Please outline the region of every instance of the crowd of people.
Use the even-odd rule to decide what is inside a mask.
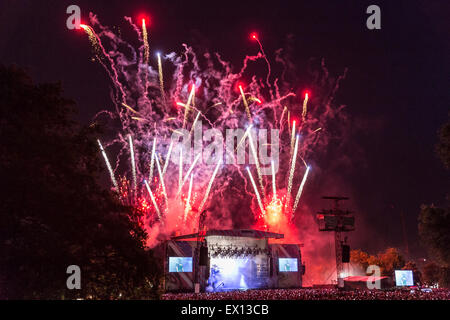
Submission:
[[[301,289],[274,289],[256,290],[234,291],[207,293],[167,293],[162,296],[163,300],[450,300],[450,290],[446,289],[436,289],[424,291],[417,289],[376,290],[345,290],[317,288],[303,288]]]

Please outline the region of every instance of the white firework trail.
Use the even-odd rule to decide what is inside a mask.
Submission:
[[[288,181],[287,201],[287,202],[288,207],[290,205],[290,201],[292,188],[292,183],[295,169],[297,156],[298,147],[299,135],[297,135],[296,138],[294,150],[291,161],[291,166]]]
[[[190,131],[189,136],[192,136],[192,134],[195,128],[195,126],[201,113],[199,110],[196,116],[196,118],[195,118]]]
[[[190,182],[189,185],[188,196],[186,201],[184,215],[183,222],[186,222],[187,217],[188,213],[191,209],[191,205],[190,202],[192,190],[193,180],[193,174],[191,174]]]
[[[253,126],[254,125],[249,125],[241,139],[237,145],[235,151],[236,151],[245,139],[249,133],[251,129]]]
[[[254,157],[257,171],[259,183],[261,188],[261,193],[262,191],[263,198],[265,198],[265,194],[263,181],[261,171],[256,149],[254,145],[251,133],[249,133],[248,136],[249,136],[249,140],[250,148]]]
[[[161,60],[160,53],[157,53],[158,67],[159,80],[161,96],[164,103],[166,99],[165,97],[164,86],[163,76],[162,65]]]
[[[131,135],[129,135],[128,134],[131,159],[132,172],[133,186],[134,193],[136,196],[137,186],[136,165],[135,158],[134,149]]]
[[[265,212],[261,199],[260,195],[254,180],[250,171],[249,167],[246,168],[252,184],[255,192],[255,194],[257,198],[258,204],[262,213],[264,214]]]
[[[170,159],[173,146],[173,141],[171,140],[167,154],[163,169],[162,175],[164,176],[168,167]]]
[[[158,153],[155,153],[157,168],[159,174],[160,180],[161,185],[163,190],[163,194],[165,198],[166,206],[166,211],[168,210],[169,202],[168,203],[168,198],[164,181],[161,168],[160,163],[158,156]]]
[[[179,165],[179,181],[178,186],[179,184],[179,190],[181,190],[182,184],[183,167],[183,150],[184,149],[180,148]]]
[[[153,204],[156,211],[159,219],[162,224],[163,224],[162,216],[159,208],[156,201],[154,196],[146,180],[144,180],[145,185],[147,189]]]
[[[104,158],[107,168],[109,172],[112,183],[115,188],[118,193],[119,191],[119,190],[117,182],[115,178],[114,173],[108,158],[106,153],[100,141],[101,140],[97,140],[98,143],[102,154]]]
[[[304,174],[303,178],[298,190],[294,204],[292,212],[292,217],[294,216],[296,208],[297,208],[301,195],[303,191],[304,186],[306,182],[309,170],[310,170],[310,166],[307,166],[306,170]]]
[[[209,194],[216,176],[221,164],[222,164],[222,160],[220,159],[218,162],[209,182],[208,186],[203,199],[199,207],[199,212],[200,214],[209,196]]]
[[[241,85],[239,85],[239,88],[242,98],[245,108],[247,115],[248,118],[250,123],[252,123],[252,119],[248,104],[247,99],[246,101],[245,95],[244,93]]]
[[[152,182],[154,169],[154,163],[156,148],[156,136],[153,140],[152,153],[151,152],[150,168],[149,177],[149,181]]]
[[[275,199],[277,195],[276,194],[276,184],[275,171],[275,167],[274,162],[275,161],[271,160],[272,177],[272,181],[273,195]]]
[[[182,182],[179,187],[177,195],[178,194],[180,194],[182,188],[185,183],[189,177],[189,176],[194,168],[196,164],[200,158],[202,154],[198,154],[194,160],[194,161],[188,170],[185,177],[184,178]]]
[[[290,151],[291,157],[293,152],[295,140],[296,135],[295,134],[295,126],[296,122],[294,119],[292,126],[293,126],[291,134],[291,138]]]

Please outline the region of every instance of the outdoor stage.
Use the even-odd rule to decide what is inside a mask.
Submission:
[[[194,291],[198,282],[197,290],[211,292],[245,289],[270,288],[300,288],[302,284],[302,276],[305,271],[305,267],[301,259],[301,244],[270,244],[269,239],[280,239],[285,238],[283,234],[254,230],[209,230],[199,236],[198,234],[192,234],[175,237],[165,243],[165,257],[164,261],[165,291]]]

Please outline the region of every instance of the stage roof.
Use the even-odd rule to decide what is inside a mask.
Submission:
[[[271,238],[280,239],[285,238],[283,234],[276,233],[257,230],[247,229],[233,229],[231,230],[208,230],[201,235],[202,237],[215,236],[225,236],[238,237],[261,238]],[[193,233],[195,234],[191,234],[185,235],[172,237],[171,240],[180,240],[196,238],[198,237],[198,233]]]
[[[389,278],[390,277],[384,276],[349,276],[344,278],[344,281],[355,282],[361,282],[374,281],[378,281]]]

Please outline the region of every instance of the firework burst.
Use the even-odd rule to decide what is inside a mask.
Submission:
[[[309,165],[301,178],[296,171],[298,158],[307,158],[310,164],[313,147],[326,145],[326,141],[320,139],[327,123],[336,116],[337,111],[332,109],[330,96],[338,89],[340,77],[331,88],[322,88],[324,98],[317,97],[313,101],[307,94],[301,102],[295,92],[288,88],[294,87],[285,78],[275,78],[260,39],[254,33],[250,39],[257,41],[256,54],[244,57],[242,67],[235,69],[217,53],[197,56],[191,47],[183,44],[183,53],[156,54],[155,62],[151,59],[147,28],[144,19],[141,26],[136,25],[130,17],[124,18],[141,40],[141,46],[137,49],[98,21],[97,16],[90,14],[91,26],[82,25],[92,44],[94,54],[105,69],[112,83],[112,99],[116,112],[102,111],[95,118],[107,116],[117,124],[117,137],[106,144],[119,146],[120,150],[116,157],[116,164],[113,170],[102,144],[98,142],[111,178],[113,189],[118,192],[121,201],[141,208],[148,215],[146,228],[150,230],[158,224],[164,225],[164,233],[169,234],[181,225],[187,230],[196,229],[198,212],[213,205],[225,208],[227,204],[220,203],[223,194],[240,188],[241,192],[234,195],[251,209],[253,221],[268,228],[278,227],[282,221],[289,220],[294,216],[308,177]],[[248,128],[234,151],[243,145],[246,157],[254,160],[258,183],[256,184],[249,166],[219,158],[213,163],[204,160],[204,154],[182,148],[179,138],[184,130],[188,130],[189,146],[193,137],[196,142],[196,126],[224,132],[229,129]],[[249,132],[262,129],[276,130],[280,139],[278,166],[274,162],[264,163],[260,156],[262,145],[258,145]],[[248,73],[248,65],[260,60],[267,66],[267,73],[264,80]],[[119,184],[114,178],[122,163],[131,163],[131,173],[124,172],[122,178],[125,182]],[[173,73],[164,75],[163,64],[172,65]],[[292,189],[298,185],[295,201],[291,206]],[[263,175],[262,165],[268,165],[268,176]],[[290,123],[291,118],[301,117],[299,122]],[[241,84],[243,79],[248,82],[244,89]],[[223,213],[220,219],[232,213],[228,212]],[[128,183],[127,176],[131,176],[132,184]],[[321,78],[316,83],[327,83]],[[276,183],[287,180],[287,185]],[[329,75],[324,69],[324,78]],[[204,195],[198,200],[197,194]],[[245,167],[248,174],[243,173]]]

